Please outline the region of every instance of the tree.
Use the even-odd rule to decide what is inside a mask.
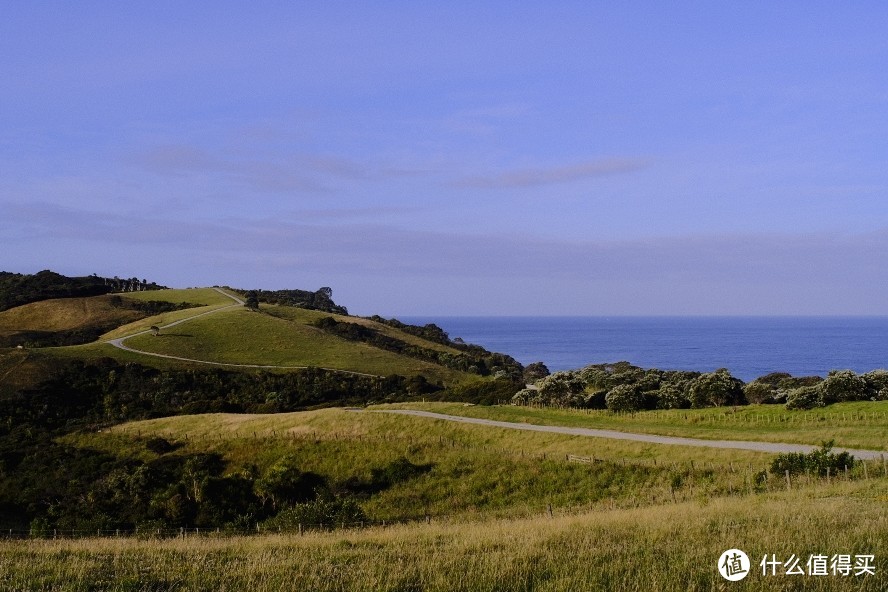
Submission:
[[[577,373],[569,371],[561,371],[550,375],[540,380],[538,386],[541,400],[550,405],[565,407],[580,407],[584,401],[583,394],[585,390],[585,383]]]
[[[868,388],[867,382],[864,377],[858,375],[850,370],[834,370],[829,372],[827,378],[817,386],[820,390],[824,404],[829,404],[835,402],[863,400],[867,398]]]
[[[694,408],[698,408],[710,406],[718,406],[744,404],[743,382],[733,377],[727,369],[721,368],[714,372],[703,374],[691,382],[689,390],[689,400]]]
[[[658,393],[658,406],[663,409],[682,409],[690,407],[691,403],[688,398],[685,390],[680,385],[671,383],[665,383],[660,386]]]
[[[326,489],[326,482],[320,475],[310,472],[302,472],[297,468],[295,459],[286,456],[269,468],[262,477],[255,482],[254,487],[256,494],[263,503],[269,503],[275,511],[293,503],[307,502],[315,497],[317,492]]]
[[[549,375],[550,372],[546,365],[542,362],[534,362],[525,367],[523,374],[524,380],[528,383],[532,383]]]
[[[790,390],[787,396],[786,408],[792,410],[805,410],[824,406],[823,394],[819,388],[814,386],[804,386]]]
[[[629,384],[618,385],[609,391],[605,397],[606,404],[608,409],[615,412],[632,412],[640,410],[644,408],[645,399],[643,394],[633,385]]]
[[[877,369],[862,375],[866,382],[870,392],[871,398],[878,400],[888,400],[888,371],[881,369]]]
[[[251,290],[246,293],[245,302],[245,307],[251,310],[258,310],[259,308],[258,292],[255,290]]]

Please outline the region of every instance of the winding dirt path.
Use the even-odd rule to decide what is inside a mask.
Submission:
[[[180,361],[221,367],[267,369],[307,369],[309,366],[292,366],[249,364],[227,363],[195,359],[140,350],[125,345],[124,341],[137,336],[149,333],[152,330],[148,329],[124,337],[108,340],[104,342],[120,349],[143,355]],[[213,289],[225,296],[234,300],[233,304],[225,306],[184,318],[159,327],[161,329],[166,329],[198,318],[236,308],[241,307],[245,304],[243,300],[220,289],[214,287]],[[377,377],[377,375],[330,368],[319,368],[329,371],[358,376]]]
[[[810,445],[734,440],[710,440],[639,433],[624,432],[612,430],[528,424],[459,416],[438,413],[419,410],[371,410],[380,413],[394,413],[455,422],[521,430],[623,440],[627,440],[659,444],[746,450],[770,453],[781,453],[796,452],[807,453],[819,447]],[[859,459],[880,459],[887,454],[883,451],[878,451],[842,448],[832,448],[836,452],[848,452]]]

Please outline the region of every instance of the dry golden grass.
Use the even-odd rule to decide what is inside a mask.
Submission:
[[[248,537],[206,536],[167,540],[106,539],[0,542],[0,588],[7,590],[196,590],[261,592],[283,590],[340,591],[419,591],[534,590],[548,592],[592,590],[685,592],[719,590],[769,591],[773,590],[882,591],[888,584],[885,556],[888,533],[888,511],[885,482],[840,483],[812,491],[774,494],[750,498],[681,503],[648,508],[536,517],[516,520],[487,520],[424,524],[298,535],[271,534]],[[793,553],[806,559],[811,554],[875,554],[876,575],[764,576],[757,564],[766,553],[785,561]],[[753,561],[750,575],[741,583],[728,583],[717,574],[716,562],[723,551],[732,548],[744,549]]]
[[[130,322],[143,316],[139,311],[122,309],[112,306],[109,296],[96,296],[98,297],[54,299],[35,302],[0,312],[0,331],[63,331],[95,326],[107,325],[114,322],[121,324]]]

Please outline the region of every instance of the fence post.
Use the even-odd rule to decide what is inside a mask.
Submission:
[[[553,512],[551,503],[549,504],[547,504],[547,511],[549,518],[552,518],[553,516]]]
[[[786,481],[788,490],[791,489],[790,471],[786,468],[785,473]]]

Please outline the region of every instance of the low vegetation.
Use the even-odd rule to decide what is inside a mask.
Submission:
[[[513,396],[512,402],[519,405],[539,405],[593,409],[607,409],[618,412],[630,412],[655,409],[682,409],[759,404],[785,404],[787,409],[810,409],[844,401],[888,400],[888,371],[880,369],[859,375],[849,370],[834,370],[824,379],[820,377],[794,377],[785,373],[772,373],[745,384],[723,368],[709,373],[644,369],[625,362],[594,364],[579,370],[557,372],[538,379],[534,387],[521,390]]]
[[[730,589],[715,567],[724,550],[740,547],[750,555],[751,575],[733,587],[756,591],[799,590],[874,592],[883,590],[886,582],[883,559],[888,538],[888,490],[882,482],[834,483],[809,492],[774,493],[750,498],[683,502],[655,507],[554,513],[551,518],[545,511],[524,519],[418,523],[345,531],[239,537],[217,536],[211,533],[166,540],[126,538],[0,542],[0,586],[9,589],[50,589],[62,591],[111,590],[253,590],[260,592],[293,589],[320,591],[361,590],[384,591],[423,590],[427,591],[530,590],[553,592],[580,590],[652,590],[678,592]],[[767,554],[785,562],[792,555],[802,556],[802,566],[810,554],[875,554],[875,575],[786,576],[762,574],[759,563]]]

